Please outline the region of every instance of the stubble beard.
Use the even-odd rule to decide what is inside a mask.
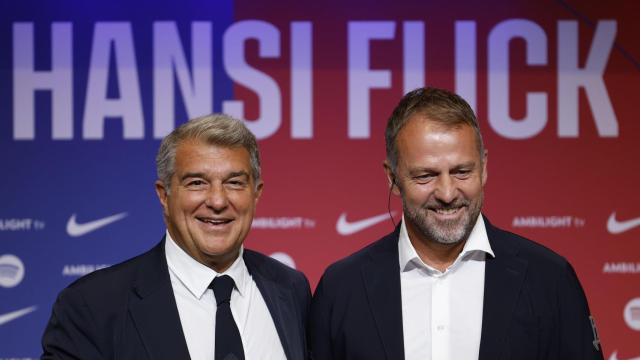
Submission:
[[[425,239],[444,245],[454,245],[467,240],[476,222],[477,218],[480,214],[483,202],[483,194],[482,192],[477,200],[470,200],[462,199],[449,204],[435,203],[432,201],[425,204],[421,207],[408,208],[406,199],[403,199],[403,207],[404,215],[407,221],[412,223]],[[442,221],[435,219],[430,209],[436,208],[449,209],[460,207],[463,206],[463,214],[459,220],[448,220]]]

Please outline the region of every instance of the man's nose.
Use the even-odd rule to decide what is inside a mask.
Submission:
[[[210,208],[216,211],[221,211],[225,209],[228,205],[228,198],[226,190],[222,184],[213,184],[210,188],[208,192],[205,204]]]
[[[441,174],[438,178],[434,194],[437,199],[444,203],[450,203],[454,201],[457,195],[457,189],[456,184],[454,179],[450,176],[446,174]]]

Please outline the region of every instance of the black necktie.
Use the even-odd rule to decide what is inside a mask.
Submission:
[[[234,284],[233,280],[228,274],[214,278],[210,286],[213,290],[217,304],[215,332],[215,360],[245,360],[244,352],[239,330],[233,318],[230,306],[230,299]]]

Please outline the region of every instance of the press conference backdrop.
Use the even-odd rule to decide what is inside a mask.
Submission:
[[[417,1],[400,3],[389,1],[174,1],[45,1],[21,0],[0,3],[0,322],[0,359],[38,357],[39,341],[57,292],[82,275],[119,262],[154,246],[164,234],[160,207],[154,192],[154,157],[161,138],[189,118],[220,111],[245,119],[260,141],[265,186],[247,246],[271,255],[305,272],[314,287],[326,266],[393,230],[387,211],[388,186],[383,173],[385,121],[403,93],[426,84],[451,89],[465,97],[477,112],[489,154],[484,214],[496,225],[532,238],[571,260],[586,290],[608,360],[637,359],[640,355],[640,174],[638,163],[640,84],[638,2],[530,1]],[[401,202],[392,198],[391,211],[397,223],[401,215]]]

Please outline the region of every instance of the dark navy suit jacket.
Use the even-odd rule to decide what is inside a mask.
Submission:
[[[485,218],[488,237],[495,257],[486,259],[482,327],[479,360],[512,360],[545,359],[580,360],[603,359],[602,351],[594,345],[594,334],[589,317],[589,310],[584,293],[573,269],[565,259],[546,248],[522,237],[493,227]],[[309,341],[312,351],[312,358],[318,360],[332,359],[393,360],[404,359],[404,354],[400,272],[398,254],[399,226],[394,232],[354,254],[330,266],[321,279],[313,298],[309,323]]]
[[[75,282],[61,292],[54,306],[50,320],[43,337],[43,359],[190,359],[170,280],[163,241],[148,252],[125,262],[90,274]],[[304,275],[262,254],[245,249],[244,261],[263,297],[271,314],[287,359],[307,359],[307,346],[305,336],[306,319],[310,300],[310,287]]]

